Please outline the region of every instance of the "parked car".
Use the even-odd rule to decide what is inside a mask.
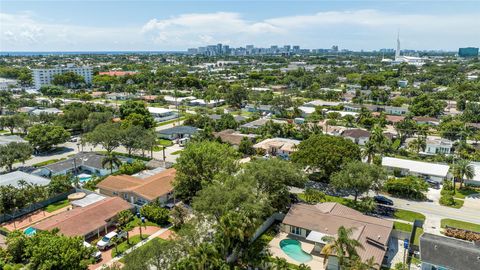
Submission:
[[[374,201],[377,203],[387,205],[392,205],[394,204],[392,200],[384,196],[378,195],[376,196],[374,196]]]
[[[439,189],[440,187],[440,183],[439,183],[436,181],[429,179],[425,179],[425,180],[432,188]]]
[[[113,231],[104,236],[97,244],[97,248],[101,250],[104,250],[110,247],[114,244],[115,238],[126,238],[126,232],[118,232]]]
[[[100,261],[102,258],[102,254],[98,249],[92,254],[92,258],[96,260],[94,261]],[[88,248],[92,247],[93,246],[89,243],[85,241],[84,240],[83,245]]]

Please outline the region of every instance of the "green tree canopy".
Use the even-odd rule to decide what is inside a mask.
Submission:
[[[359,160],[361,156],[359,147],[350,140],[340,137],[325,135],[311,135],[308,139],[301,142],[297,147],[297,151],[292,154],[292,161],[304,166],[308,166],[311,171],[319,174],[320,179],[328,180],[332,173],[341,169],[343,165],[350,161]]]
[[[49,150],[56,145],[66,142],[70,136],[70,133],[60,126],[50,125],[37,124],[29,128],[26,138],[32,146],[40,151],[45,151]]]

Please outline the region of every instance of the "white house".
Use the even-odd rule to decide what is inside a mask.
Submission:
[[[391,171],[397,171],[404,176],[409,175],[421,177],[427,179],[433,180],[437,182],[442,183],[446,179],[450,178],[449,170],[449,166],[445,164],[441,164],[425,162],[403,159],[396,158],[390,157],[382,157],[382,166]]]
[[[425,154],[433,155],[438,154],[445,154],[447,155],[452,153],[453,143],[452,141],[445,139],[428,139],[426,142]]]
[[[390,106],[386,106],[384,109],[386,114],[393,115],[404,115],[408,113],[409,111],[407,107],[400,107]]]
[[[344,131],[343,131],[342,135],[343,137],[351,140],[355,143],[359,145],[365,145],[368,141],[370,136],[370,132],[367,131],[362,129],[348,129]]]
[[[270,138],[272,139],[267,139],[260,142],[252,146],[256,149],[261,149],[265,150],[266,153],[269,154],[273,156],[279,156],[284,158],[288,158],[290,154],[296,150],[296,146],[300,143],[300,141],[291,139],[281,138]]]
[[[178,113],[174,110],[162,108],[152,107],[147,107],[148,110],[152,116],[157,122],[161,122],[177,118],[178,117]]]

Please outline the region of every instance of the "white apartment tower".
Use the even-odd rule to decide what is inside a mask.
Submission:
[[[395,53],[395,60],[399,61],[398,60],[400,59],[400,55],[401,47],[399,36],[399,31],[397,34],[397,45]]]
[[[32,69],[33,73],[33,77],[34,83],[36,89],[40,89],[44,85],[50,85],[55,75],[64,73],[68,72],[72,72],[83,77],[85,81],[85,83],[90,84],[92,83],[93,72],[93,68],[89,66],[82,66],[80,67],[73,64],[68,64],[65,66],[60,66],[52,68],[36,69]]]

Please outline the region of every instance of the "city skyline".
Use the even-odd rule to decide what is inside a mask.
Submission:
[[[480,8],[472,1],[451,1],[447,2],[417,1],[414,6],[411,1],[335,1],[231,1],[227,3],[219,1],[161,1],[157,2],[107,1],[0,1],[0,51],[185,51],[189,48],[221,43],[236,47],[243,47],[249,43],[259,47],[282,46],[288,44],[310,49],[329,48],[333,45],[356,51],[364,50],[368,51],[395,47],[396,30],[400,29],[403,48],[419,50],[437,50],[456,51],[458,47],[479,46],[480,22],[477,18]]]

